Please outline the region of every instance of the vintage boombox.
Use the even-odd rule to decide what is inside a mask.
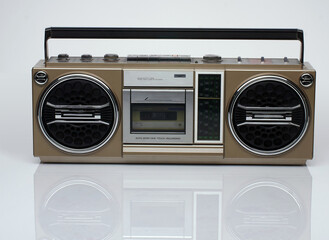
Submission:
[[[45,32],[45,59],[38,62],[32,69],[34,155],[39,156],[42,162],[82,162],[147,163],[234,164],[305,164],[306,160],[313,157],[315,82],[315,71],[309,63],[304,63],[304,44],[303,31],[296,29],[212,29],[174,28],[170,29],[156,28],[47,28]],[[56,57],[48,57],[48,42],[50,38],[125,39],[184,39],[219,40],[223,39],[242,40],[297,40],[301,42],[301,59],[286,58],[222,58],[218,55],[210,54],[199,57],[192,57],[185,55],[129,55],[123,58],[115,54],[106,54],[102,57],[94,57],[87,54],[77,57],[61,54]]]

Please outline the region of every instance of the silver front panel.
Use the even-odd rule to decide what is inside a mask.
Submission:
[[[176,71],[168,70],[124,70],[124,86],[127,87],[193,87],[193,70],[174,70]]]
[[[123,89],[123,125],[126,126],[123,130],[123,143],[130,143],[134,144],[138,143],[157,144],[193,144],[193,89],[183,90],[137,90]],[[131,113],[131,104],[133,103],[152,104],[156,103],[173,104],[185,104],[185,132],[133,132],[131,122],[132,118]],[[147,102],[148,97],[152,100]],[[164,100],[167,99],[166,102],[160,100]]]

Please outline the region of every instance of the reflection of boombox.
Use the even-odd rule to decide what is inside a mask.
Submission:
[[[45,60],[36,64],[32,71],[34,138],[34,154],[46,162],[112,162],[197,163],[288,164],[303,164],[313,156],[313,138],[315,83],[315,70],[307,63],[303,62],[303,32],[295,29],[276,30],[216,29],[154,29],[50,28],[46,30],[45,47]],[[93,57],[89,54],[74,58],[64,54],[48,59],[47,42],[51,38],[105,38],[226,39],[269,39],[300,40],[302,45],[301,60],[287,58],[277,59],[225,58],[215,55],[206,55],[202,58],[194,58],[184,55],[130,55],[126,57],[119,57],[115,54],[107,54],[103,57]]]
[[[35,195],[36,239],[81,240],[120,240],[127,239],[134,240],[159,239],[224,240],[244,240],[248,239],[259,240],[267,239],[280,240],[310,240],[312,179],[306,167],[282,167],[278,168],[268,167],[228,167],[220,168],[212,166],[162,166],[150,165],[146,166],[126,165],[40,165],[35,175]]]

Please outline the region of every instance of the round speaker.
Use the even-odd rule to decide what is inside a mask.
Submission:
[[[237,141],[246,149],[254,153],[262,155],[276,155],[287,151],[297,144],[303,137],[307,129],[309,122],[309,113],[307,101],[302,93],[297,86],[287,79],[277,76],[261,76],[248,81],[239,88],[234,95],[229,106],[228,117],[228,121],[231,132]]]
[[[87,153],[98,149],[111,139],[118,125],[119,111],[118,105],[114,95],[108,86],[98,79],[89,75],[79,74],[70,74],[57,79],[51,84],[47,88],[41,98],[38,109],[38,121],[41,129],[46,138],[56,147],[64,151],[72,153]]]

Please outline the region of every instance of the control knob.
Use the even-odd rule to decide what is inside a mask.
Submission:
[[[81,61],[84,62],[91,62],[92,60],[92,55],[88,54],[83,54],[81,57]]]
[[[115,62],[119,60],[119,56],[116,54],[105,54],[104,57],[104,61],[109,62]]]
[[[203,56],[203,61],[207,63],[214,63],[221,62],[222,60],[221,56],[213,54],[208,54]]]

